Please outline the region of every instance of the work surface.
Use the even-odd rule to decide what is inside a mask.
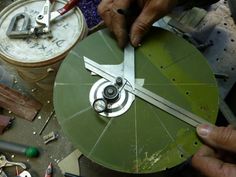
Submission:
[[[36,118],[33,122],[29,122],[20,118],[5,110],[3,112],[5,114],[15,118],[13,126],[1,136],[1,139],[38,147],[40,150],[41,156],[35,159],[29,159],[18,155],[6,154],[9,160],[25,162],[29,167],[29,171],[31,171],[34,176],[44,176],[45,170],[50,162],[52,162],[55,168],[54,175],[58,177],[63,176],[60,171],[57,165],[59,161],[60,161],[74,150],[72,145],[64,135],[55,117],[52,118],[41,137],[38,133],[53,109],[52,100],[52,91],[48,91],[41,89],[34,85],[30,85],[24,82],[12,71],[9,73],[12,74],[15,80],[13,87],[21,92],[32,96],[43,103],[43,107]],[[208,39],[214,40],[215,44],[219,43],[219,45],[214,45],[214,47],[206,51],[205,53],[213,67],[214,71],[217,72],[221,71],[233,76],[234,76],[227,80],[220,80],[221,91],[225,97],[232,87],[234,83],[235,76],[234,64],[232,56],[235,56],[234,34],[232,29],[235,29],[231,22],[227,17],[228,13],[226,9],[222,7],[223,11],[226,15],[222,22],[216,30]],[[158,176],[157,174],[149,175],[132,175],[115,172],[99,166],[84,157],[83,156],[80,160],[82,176],[89,177],[117,177],[140,176]],[[188,166],[182,166],[169,172],[170,177],[174,172],[176,176],[193,176],[198,174]],[[59,136],[58,140],[46,145],[43,142],[42,136],[52,131],[59,132]],[[221,65],[218,64],[222,64],[226,58],[230,59],[231,65],[223,65],[225,70],[219,69]],[[4,5],[4,1],[1,1],[1,7],[8,4],[10,0],[6,0]],[[9,170],[10,174],[14,174],[15,168],[10,168],[5,171]],[[215,35],[225,35],[221,38],[217,38]],[[223,43],[218,41],[222,39]],[[219,62],[217,64],[213,61]],[[226,26],[226,28],[222,27]]]

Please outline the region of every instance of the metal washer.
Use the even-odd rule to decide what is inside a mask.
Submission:
[[[135,96],[127,91],[126,91],[123,89],[122,89],[119,97],[116,101],[116,102],[108,104],[106,112],[98,113],[102,116],[113,118],[113,117],[117,117],[125,113],[131,106],[135,98]],[[95,83],[91,88],[89,95],[89,98],[91,106],[93,106],[94,101],[98,99],[103,98],[103,92],[104,88],[112,84],[111,82],[106,80],[102,78],[96,82]]]

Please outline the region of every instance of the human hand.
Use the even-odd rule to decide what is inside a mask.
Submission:
[[[236,177],[236,130],[231,127],[214,127],[207,125],[201,125],[197,127],[197,131],[198,135],[202,138],[206,145],[203,145],[199,151],[193,156],[192,161],[192,165],[201,172],[208,177]]]
[[[120,47],[124,47],[129,39],[133,46],[137,47],[141,42],[144,36],[148,31],[154,22],[164,16],[171,11],[173,7],[177,4],[177,0],[102,0],[98,7],[98,11],[107,26],[114,34],[117,40]],[[124,15],[119,14],[117,11],[119,9],[129,9],[135,5],[138,8],[140,8],[140,13],[133,18],[135,19],[131,21],[132,25],[128,24],[130,19]],[[130,39],[127,38],[130,36]],[[130,9],[133,10],[135,9]]]

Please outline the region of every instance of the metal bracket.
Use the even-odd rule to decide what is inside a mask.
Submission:
[[[28,14],[24,13],[19,13],[15,15],[12,19],[6,33],[9,38],[13,38],[16,39],[20,38],[24,38],[28,37],[30,32],[29,33],[30,23],[30,18]],[[24,19],[22,20],[24,20],[22,27],[18,30],[17,27],[18,29],[18,24],[20,20]]]

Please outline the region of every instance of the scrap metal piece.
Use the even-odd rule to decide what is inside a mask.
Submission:
[[[54,132],[51,132],[48,134],[44,136],[43,135],[44,144],[47,144],[52,141],[57,140],[59,135],[57,134],[59,133],[57,133],[53,131]]]
[[[80,164],[78,159],[79,159],[84,155],[77,149],[75,150],[59,162],[58,165],[62,173],[66,173],[67,172],[78,175],[81,175],[80,168]]]
[[[43,126],[39,132],[39,135],[41,135],[48,124],[50,120],[53,116],[55,112],[54,109],[50,114],[49,116],[45,122]]]
[[[4,155],[1,155],[0,158],[0,170],[1,168],[0,173],[3,167],[18,166],[19,166],[24,169],[26,169],[27,168],[25,164],[20,162],[14,162],[8,161]]]
[[[30,18],[28,14],[24,13],[19,13],[17,14],[13,17],[7,30],[6,34],[9,38],[13,38],[17,39],[20,38],[24,38],[28,37],[30,33],[29,34],[30,22]],[[22,27],[20,28],[17,26],[19,21],[23,19],[24,21]]]

